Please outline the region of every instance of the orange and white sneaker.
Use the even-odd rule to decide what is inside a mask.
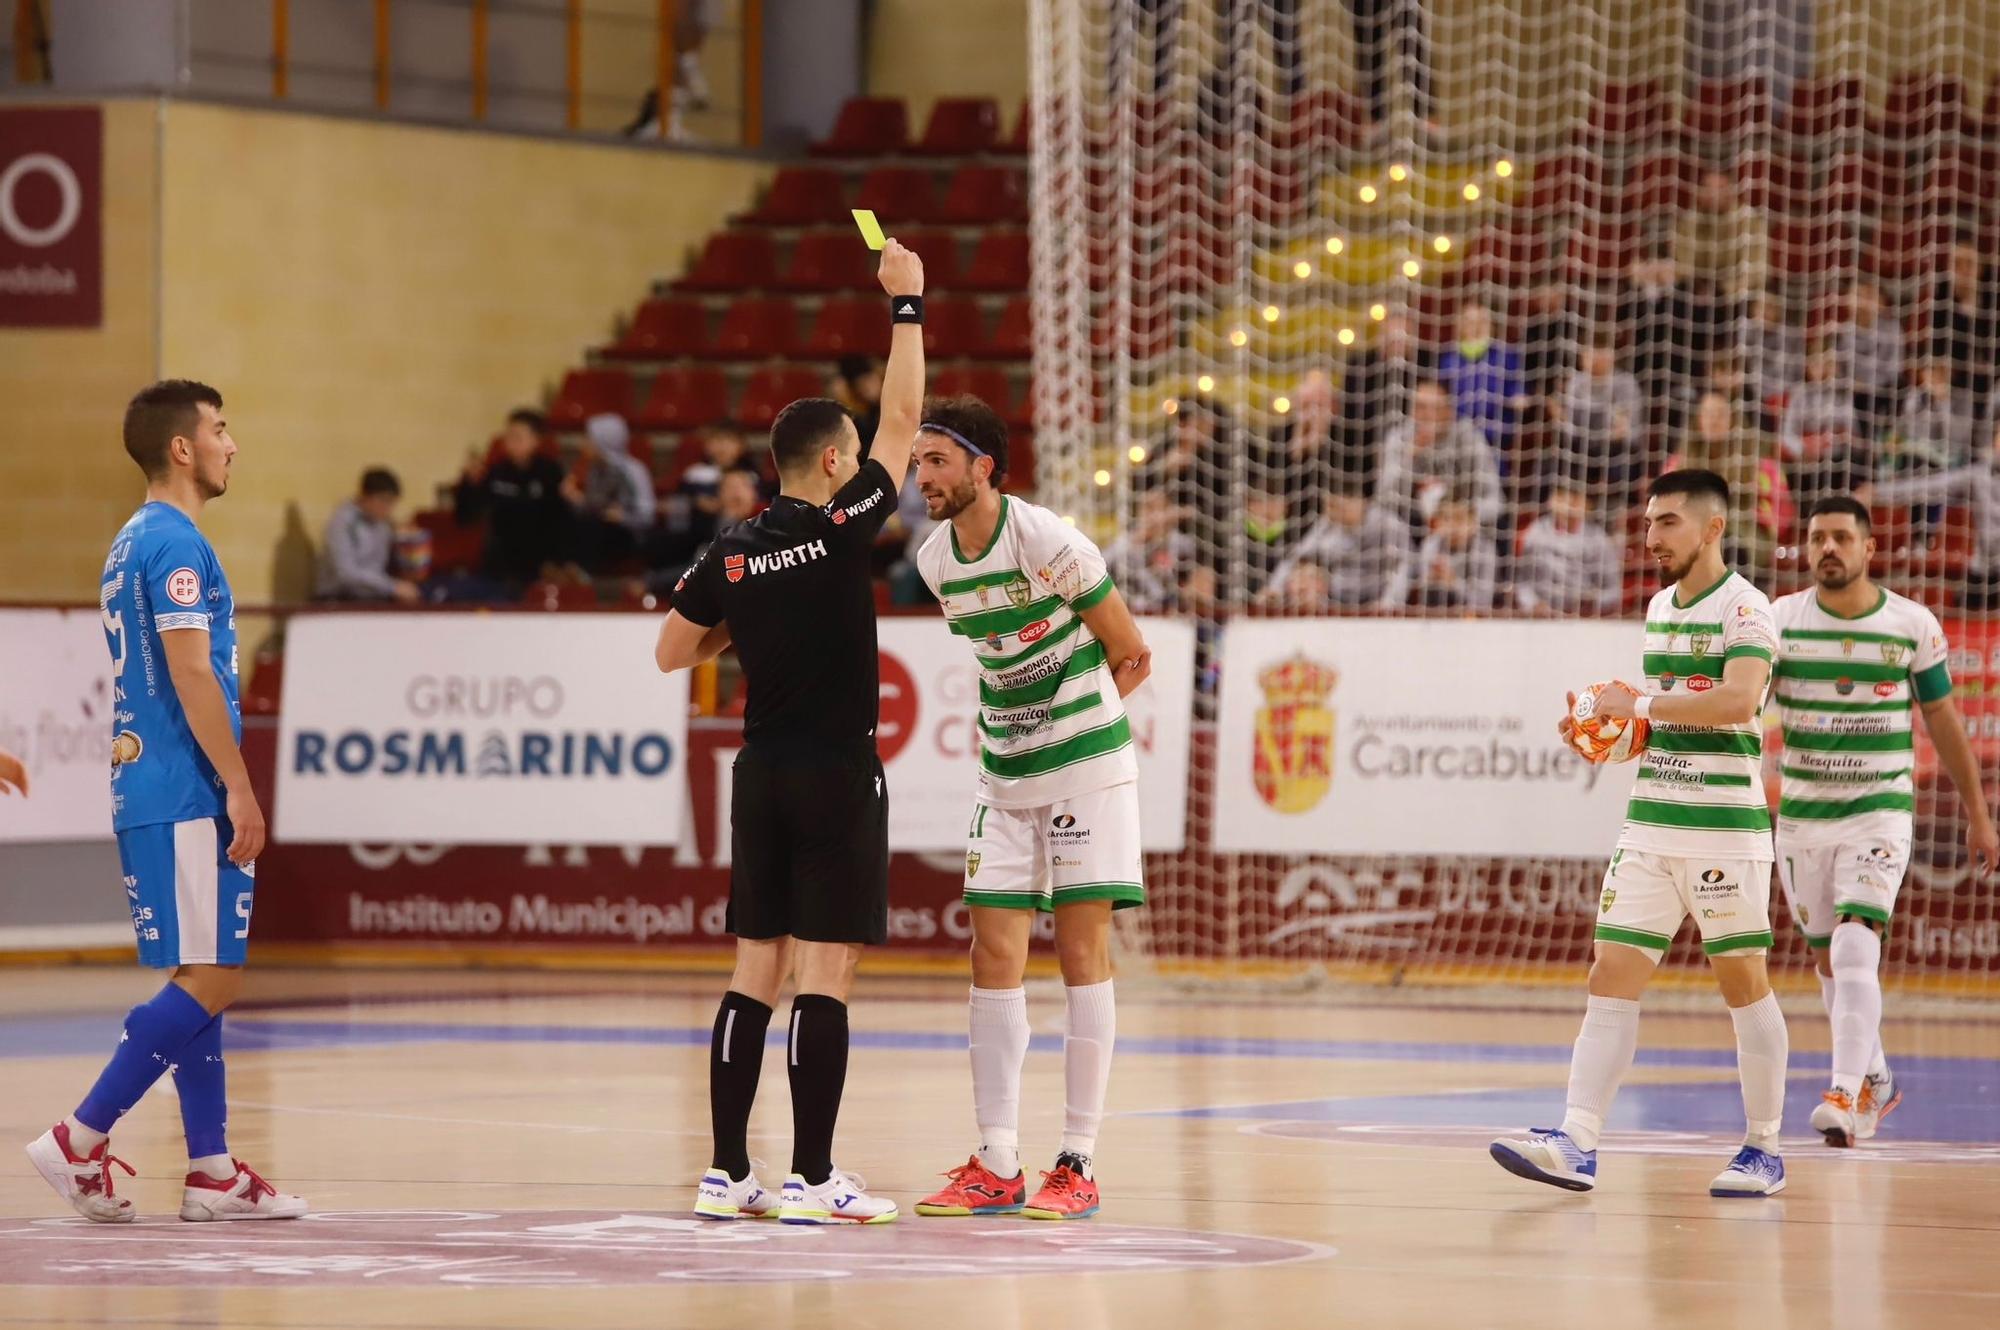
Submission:
[[[1865,1140],[1874,1137],[1881,1120],[1889,1115],[1901,1103],[1903,1096],[1892,1075],[1885,1071],[1881,1076],[1869,1075],[1864,1079],[1856,1104],[1855,1111],[1859,1138]]]
[[[1811,1127],[1822,1134],[1827,1145],[1840,1148],[1851,1147],[1859,1137],[1855,1100],[1849,1093],[1836,1087],[1823,1092],[1821,1103],[1814,1108],[1810,1120]]]
[[[923,1216],[956,1217],[1020,1213],[1025,1201],[1025,1173],[1018,1174],[1012,1179],[1001,1178],[985,1166],[976,1152],[962,1165],[943,1175],[949,1183],[946,1187],[917,1204],[916,1213]]]
[[[74,1155],[67,1123],[59,1123],[26,1147],[26,1152],[37,1171],[58,1195],[86,1218],[96,1223],[130,1223],[135,1217],[131,1200],[114,1195],[112,1165],[116,1165],[132,1176],[136,1172],[123,1161],[108,1154],[108,1141],[100,1143],[84,1157]]]
[[[218,1179],[201,1172],[191,1172],[186,1176],[180,1219],[190,1222],[291,1219],[302,1218],[308,1211],[308,1204],[302,1197],[280,1192],[239,1160],[233,1160],[237,1172],[232,1178]]]
[[[1044,1220],[1077,1220],[1095,1215],[1100,1209],[1100,1193],[1095,1180],[1087,1176],[1088,1162],[1075,1155],[1066,1152],[1059,1155],[1056,1168],[1043,1174],[1043,1184],[1021,1212],[1025,1218]]]

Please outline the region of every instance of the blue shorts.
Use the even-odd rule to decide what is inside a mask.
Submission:
[[[157,969],[196,964],[239,966],[245,962],[254,894],[254,864],[239,868],[225,857],[234,831],[225,817],[137,827],[118,833],[117,840],[141,965]]]

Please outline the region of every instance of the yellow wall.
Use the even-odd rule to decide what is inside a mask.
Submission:
[[[64,598],[92,601],[110,538],[144,494],[139,474],[122,449],[119,432],[124,402],[153,376],[155,320],[155,106],[150,102],[127,102],[104,106],[104,324],[96,330],[0,330],[0,402],[6,403],[4,432],[0,434],[0,597],[21,599]]]
[[[1029,87],[1028,0],[875,0],[867,42],[867,82],[870,95],[904,97],[910,104],[912,134],[921,133],[932,102],[943,96],[991,96],[999,102],[1007,131]]]
[[[678,269],[684,250],[749,201],[766,168],[747,162],[177,103],[166,110],[161,367],[166,374],[201,377],[221,388],[241,450],[232,491],[205,522],[242,600],[303,595],[296,531],[287,539],[288,504],[313,539],[366,465],[385,464],[402,474],[407,499],[421,505],[516,403],[531,402],[645,294],[651,279]]]

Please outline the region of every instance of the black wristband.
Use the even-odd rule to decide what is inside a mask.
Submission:
[[[894,296],[891,300],[892,322],[896,324],[922,324],[924,305],[922,296]]]

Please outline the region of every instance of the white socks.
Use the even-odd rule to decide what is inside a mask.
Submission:
[[[86,1157],[99,1145],[108,1140],[108,1135],[97,1131],[81,1123],[78,1119],[72,1115],[65,1117],[64,1121],[68,1128],[72,1150],[80,1157]]]
[[[202,1173],[213,1179],[221,1180],[232,1179],[236,1176],[237,1168],[232,1157],[225,1154],[190,1160],[188,1172],[193,1173]]]
[[[1637,1045],[1640,1002],[1594,995],[1589,997],[1585,1017],[1574,1047],[1568,1087],[1566,1113],[1560,1128],[1584,1151],[1594,1150],[1618,1087],[1632,1063]]]
[[[1858,1095],[1864,1075],[1873,1069],[1870,1057],[1879,1059],[1879,1036],[1883,1003],[1879,975],[1882,939],[1864,924],[1844,922],[1837,924],[1831,942],[1834,996],[1829,1005],[1833,1036],[1832,1085],[1852,1095]]]
[[[1080,1156],[1086,1162],[1086,1174],[1103,1114],[1116,1030],[1114,981],[1108,980],[1096,984],[1066,987],[1065,1084],[1065,1124],[1060,1150]]]
[[[1789,1044],[1784,1018],[1774,994],[1767,992],[1765,997],[1744,1007],[1730,1008],[1738,1046],[1739,1073],[1747,1123],[1747,1144],[1774,1152],[1781,1122]]]
[[[970,991],[970,1044],[976,1116],[982,1143],[980,1154],[983,1165],[1000,1178],[1011,1179],[1021,1173],[1018,1155],[1018,1119],[1022,1068],[1030,1037],[1025,988],[996,990],[973,987]]]

